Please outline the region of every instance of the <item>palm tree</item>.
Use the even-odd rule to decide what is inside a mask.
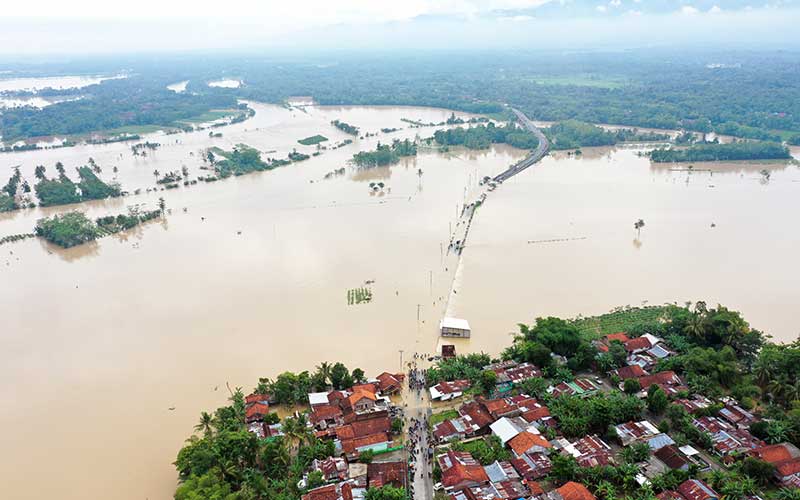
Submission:
[[[612,500],[616,498],[616,489],[613,484],[608,481],[603,480],[598,483],[595,489],[595,494],[599,497],[609,500]]]
[[[639,219],[634,223],[634,227],[637,231],[637,239],[639,238],[641,229],[645,226],[645,223],[643,219]]]
[[[316,367],[317,373],[321,380],[326,384],[330,378],[331,374],[331,366],[329,362],[323,362]]]
[[[774,377],[774,365],[766,359],[760,356],[754,367],[754,374],[759,385],[764,389]]]
[[[766,388],[770,395],[773,402],[780,401],[784,399],[785,391],[785,386],[783,380],[774,379],[768,384]]]
[[[298,450],[301,443],[309,441],[313,437],[313,433],[307,424],[307,420],[305,414],[301,414],[295,418],[286,418],[283,423],[282,430],[286,438],[291,443],[291,448],[293,455]]]
[[[691,337],[698,339],[701,339],[705,337],[705,332],[707,323],[703,315],[694,312],[684,328],[684,332]]]
[[[776,444],[784,442],[788,440],[788,430],[786,426],[783,422],[777,420],[772,422],[771,422],[766,431],[767,435],[766,440],[769,444]]]
[[[774,496],[775,500],[800,500],[800,489],[794,488],[782,488],[776,492]]]
[[[207,412],[203,411],[200,418],[198,424],[194,426],[194,430],[198,432],[203,432],[203,434],[207,436],[211,434],[212,429],[212,425],[214,421],[214,417]]]
[[[793,384],[786,384],[784,388],[785,396],[787,402],[791,402],[796,400],[800,400],[800,381],[798,381]]]

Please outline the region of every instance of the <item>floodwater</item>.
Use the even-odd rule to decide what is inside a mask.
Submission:
[[[221,80],[216,80],[208,82],[207,84],[209,87],[228,88],[237,88],[242,85],[242,81],[237,79],[219,79]]]
[[[494,353],[516,330],[516,322],[532,322],[538,316],[576,317],[604,313],[617,306],[633,306],[703,300],[711,304],[720,303],[742,312],[751,325],[773,335],[777,341],[794,341],[800,330],[793,313],[800,298],[800,267],[796,263],[800,234],[791,218],[800,210],[800,167],[782,162],[694,163],[694,172],[686,172],[687,165],[653,164],[638,155],[638,148],[584,148],[582,158],[557,153],[497,188],[475,219],[455,287],[458,292],[450,306],[451,313],[468,318],[474,333],[471,340],[460,347]],[[638,236],[632,225],[640,217],[646,224]],[[766,169],[770,174],[768,181],[759,171]]]
[[[171,90],[177,93],[181,93],[185,91],[187,86],[189,82],[189,80],[185,80],[171,84],[167,86],[167,89]]]
[[[108,76],[85,76],[71,75],[69,76],[45,77],[36,77],[6,78],[0,79],[0,92],[9,91],[34,91],[49,88],[61,90],[73,88],[80,88],[99,83],[105,80],[122,78],[126,78],[124,75]]]
[[[325,174],[344,166],[354,152],[374,148],[378,141],[432,134],[433,129],[410,129],[365,140],[283,168],[193,187],[80,205],[93,216],[124,211],[127,205],[142,203],[153,209],[162,195],[173,212],[163,222],[153,221],[127,234],[64,251],[34,240],[0,246],[0,302],[4,319],[0,343],[0,428],[14,431],[0,433],[0,482],[5,498],[24,499],[61,498],[170,499],[175,486],[174,457],[202,411],[218,407],[227,398],[226,382],[250,390],[261,376],[273,377],[284,370],[312,370],[321,360],[340,361],[373,374],[400,368],[400,351],[431,351],[436,343],[435,326],[441,316],[456,259],[446,256],[449,227],[454,226],[466,188],[521,158],[524,152],[501,146],[485,152],[423,153],[394,167],[355,172],[323,181]],[[132,157],[129,143],[79,147],[0,155],[2,178],[17,164],[29,180],[37,163],[45,164],[52,176],[55,160],[63,161],[68,171],[94,157],[108,180],[116,164],[123,187],[130,190],[154,185],[153,170],[179,170],[183,163],[198,176],[202,149],[211,145],[227,148],[243,142],[283,158],[292,149],[314,152],[295,141],[320,132],[334,143],[350,138],[328,123],[337,118],[370,131],[405,126],[401,118],[444,121],[450,111],[413,108],[320,108],[303,111],[254,104],[256,116],[242,123],[218,129],[224,137],[209,140],[208,131],[147,138],[164,144],[151,157]],[[68,209],[61,207],[0,215],[0,235],[28,232],[39,217]],[[346,292],[373,279],[373,303],[347,306]],[[371,194],[369,182],[384,182],[384,193]]]
[[[697,163],[693,173],[652,165],[633,148],[585,150],[579,159],[558,152],[497,188],[477,213],[461,263],[446,248],[464,202],[474,199],[480,177],[499,173],[525,153],[499,145],[488,151],[421,152],[395,166],[323,177],[346,164],[353,153],[396,138],[433,135],[433,127],[378,135],[286,167],[212,183],[80,205],[91,217],[121,212],[134,203],[154,208],[162,195],[172,214],[127,233],[65,251],[35,240],[0,246],[0,299],[3,320],[0,341],[0,477],[4,497],[18,499],[170,499],[176,483],[172,461],[201,412],[224,404],[228,384],[250,390],[260,377],[308,369],[325,360],[362,368],[370,375],[400,368],[400,353],[432,352],[439,342],[435,329],[446,308],[471,321],[474,337],[457,348],[498,353],[509,341],[516,323],[544,315],[595,314],[619,305],[703,299],[741,309],[752,324],[788,341],[797,333],[792,321],[800,271],[795,263],[800,241],[791,216],[798,212],[800,172],[796,166],[751,164],[715,165],[713,176]],[[400,118],[441,122],[450,110],[386,107],[313,107],[301,110],[252,103],[256,117],[218,130],[222,138],[208,138],[208,131],[147,137],[163,146],[147,157],[133,157],[128,142],[0,155],[0,183],[18,166],[31,182],[35,166],[63,161],[69,173],[92,157],[102,167],[105,180],[115,176],[127,191],[155,185],[154,173],[189,168],[191,177],[202,174],[204,148],[247,143],[269,156],[283,157],[294,148],[311,154],[316,148],[295,141],[319,133],[329,138],[327,146],[351,138],[328,123],[336,118],[370,132],[407,125]],[[73,206],[0,214],[0,235],[28,232],[39,218]],[[373,302],[347,306],[346,291],[373,280]],[[632,223],[641,217],[647,224],[637,239]],[[372,192],[370,182],[384,182],[384,192]],[[446,305],[456,269],[455,292]],[[759,172],[766,167],[772,174],[767,182]]]

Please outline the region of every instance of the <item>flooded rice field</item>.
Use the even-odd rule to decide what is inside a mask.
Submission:
[[[217,129],[223,137],[209,138],[208,131],[147,137],[163,146],[145,157],[131,155],[131,142],[0,155],[0,180],[5,181],[16,164],[32,183],[35,166],[63,162],[69,173],[92,157],[102,168],[104,180],[117,179],[128,192],[155,186],[154,169],[162,173],[188,167],[191,178],[202,174],[204,149],[246,143],[273,157],[284,157],[293,149],[310,154],[317,149],[296,141],[321,133],[333,144],[352,138],[329,124],[336,118],[370,132],[399,128],[273,171],[80,205],[92,217],[123,212],[134,203],[153,209],[162,195],[172,214],[125,233],[65,251],[35,240],[0,246],[0,302],[4,321],[0,341],[0,427],[0,483],[8,499],[171,498],[176,483],[172,460],[202,411],[224,403],[228,384],[251,389],[260,377],[309,369],[326,360],[364,369],[369,374],[399,368],[400,351],[432,352],[438,343],[436,327],[446,308],[471,322],[474,336],[458,348],[498,353],[509,341],[515,324],[542,315],[598,314],[618,305],[706,299],[740,309],[753,325],[787,341],[798,333],[790,315],[798,298],[800,236],[792,219],[800,204],[800,171],[795,165],[747,164],[699,166],[692,173],[652,165],[633,148],[585,150],[583,157],[551,156],[496,189],[476,214],[461,264],[446,248],[464,201],[471,201],[481,177],[499,173],[525,153],[502,145],[481,152],[425,150],[395,166],[356,171],[346,163],[354,153],[397,138],[433,135],[434,128],[410,129],[402,118],[439,123],[451,114],[447,110],[391,107],[327,107],[298,110],[252,103],[257,115],[242,123]],[[57,207],[0,214],[0,236],[30,231],[38,218],[76,207]],[[350,305],[347,290],[369,286],[372,302]],[[647,223],[638,238],[632,224],[641,217]],[[766,167],[772,174],[767,182],[759,172]],[[457,268],[453,298],[446,303]],[[385,187],[376,192],[369,185],[380,181]]]

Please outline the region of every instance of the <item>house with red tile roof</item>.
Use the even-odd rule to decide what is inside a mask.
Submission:
[[[247,423],[259,422],[263,420],[265,416],[269,414],[269,405],[264,403],[257,402],[252,404],[246,408],[246,417],[245,419]]]
[[[706,416],[693,420],[693,425],[711,436],[713,449],[719,456],[726,457],[735,453],[744,453],[765,446],[764,442],[752,436],[748,430],[740,429],[719,418]]]
[[[612,342],[616,341],[623,344],[631,339],[623,332],[618,332],[620,333],[609,334],[600,339],[593,342],[596,348],[601,352],[608,352]]]
[[[377,378],[380,392],[385,395],[391,395],[400,392],[404,378],[404,374],[391,374],[387,372],[382,372]]]
[[[312,461],[311,470],[321,472],[325,481],[343,481],[348,479],[348,464],[342,457],[329,457],[320,461],[316,459]]]
[[[660,432],[653,424],[646,420],[638,422],[629,422],[616,425],[615,430],[618,438],[623,446],[628,446],[636,442],[644,441],[651,437],[658,435]]]
[[[362,388],[352,393],[342,401],[342,406],[344,409],[360,413],[368,412],[374,408],[378,399],[375,393]]]
[[[306,494],[302,496],[302,500],[353,500],[352,488],[350,484],[346,482],[333,484],[324,486],[311,490]]]
[[[702,480],[694,479],[689,479],[678,486],[677,491],[687,500],[718,500],[719,496],[713,489]]]
[[[461,406],[458,411],[461,416],[469,416],[473,424],[479,427],[478,435],[489,431],[489,427],[495,420],[482,404],[478,401],[471,401]]]
[[[800,451],[793,445],[789,443],[768,445],[751,450],[748,454],[750,456],[772,464],[776,464],[800,456]]]
[[[457,398],[462,396],[464,391],[470,387],[471,387],[471,382],[466,379],[461,380],[449,381],[443,381],[429,388],[430,396],[432,400],[446,401],[452,399]]]
[[[461,440],[473,436],[480,431],[480,427],[473,423],[470,416],[466,415],[455,419],[446,420],[437,424],[433,428],[433,435],[438,442],[442,443],[454,440]]]
[[[523,431],[518,434],[507,442],[507,444],[512,450],[517,458],[527,453],[544,453],[553,446],[543,436],[527,431]]]
[[[589,378],[577,378],[573,381],[569,382],[562,382],[547,389],[552,395],[557,397],[565,394],[586,397],[595,393],[598,391],[598,387]]]
[[[728,402],[719,412],[719,416],[737,427],[745,429],[749,429],[750,425],[758,419],[754,415],[743,408],[734,402]]]
[[[260,394],[254,393],[249,395],[245,397],[245,402],[248,406],[256,403],[260,403],[269,405],[271,403],[272,399],[271,395],[267,394]]]
[[[650,349],[653,345],[648,337],[642,336],[641,337],[637,337],[624,342],[623,345],[626,351],[630,353],[636,353],[644,351]]]
[[[555,490],[561,500],[595,500],[595,496],[583,485],[576,482],[570,481]]]
[[[654,452],[655,457],[671,469],[676,470],[688,470],[690,462],[686,456],[674,445],[668,445],[659,449]]]
[[[526,453],[510,461],[512,465],[521,477],[528,481],[539,479],[549,474],[552,467],[552,464],[547,454],[543,453]]]
[[[775,464],[775,475],[778,481],[779,482],[784,485],[796,485],[800,479],[800,458],[792,458]]]
[[[638,365],[628,365],[620,368],[611,372],[612,374],[618,376],[621,380],[625,380],[631,378],[639,378],[648,375],[648,372]]]
[[[340,407],[328,404],[314,406],[309,415],[309,420],[316,429],[323,430],[345,424],[343,413]]]
[[[612,451],[609,445],[595,435],[589,435],[581,438],[571,443],[564,438],[553,441],[560,450],[562,454],[568,454],[573,456],[581,467],[592,467],[606,465],[613,463]]]
[[[442,472],[442,484],[447,492],[458,491],[488,483],[489,479],[483,467],[480,463],[475,460],[469,452],[458,452],[450,450],[445,453],[437,456],[437,461]]]
[[[643,391],[647,391],[651,385],[657,385],[663,389],[665,387],[674,387],[683,386],[683,382],[677,374],[673,371],[663,371],[650,375],[646,375],[638,378],[641,387]]]
[[[367,465],[368,470],[367,474],[368,478],[368,487],[373,488],[377,488],[389,485],[399,488],[405,486],[405,480],[408,474],[407,464],[403,461],[398,461],[394,462],[372,462]]]

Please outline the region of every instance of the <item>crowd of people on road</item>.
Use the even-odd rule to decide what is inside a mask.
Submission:
[[[422,481],[432,481],[432,469],[431,464],[433,456],[433,450],[429,445],[428,432],[429,428],[428,423],[427,405],[424,405],[416,414],[411,416],[409,421],[407,446],[409,462],[408,467],[413,479],[409,485],[410,498],[415,498],[414,486],[418,478]],[[416,359],[425,359],[424,355],[414,354],[414,361],[409,364],[408,378],[409,392],[414,394],[418,400],[423,399],[426,391],[426,384],[425,371],[417,367]]]

